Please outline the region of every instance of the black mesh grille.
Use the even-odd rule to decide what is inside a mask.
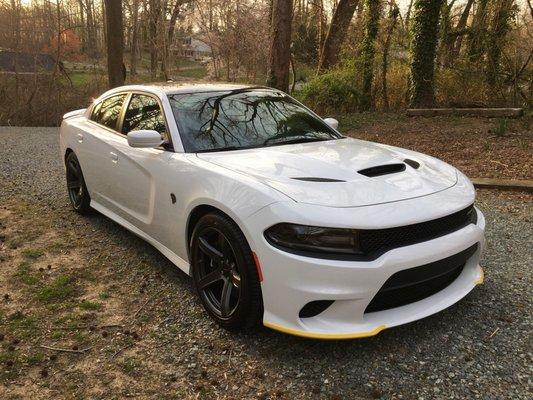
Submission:
[[[460,229],[471,223],[477,223],[477,214],[472,204],[465,209],[447,216],[433,220],[416,224],[392,228],[373,230],[360,230],[360,247],[363,253],[370,258],[375,258],[380,255],[391,249],[405,246],[433,239],[447,234]]]
[[[364,312],[368,313],[398,307],[418,301],[430,296],[442,290],[452,283],[460,274],[469,258],[477,251],[478,245],[476,244],[469,248],[453,256],[431,263],[397,272],[388,279],[369,304]]]

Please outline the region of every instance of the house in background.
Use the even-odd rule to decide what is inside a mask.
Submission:
[[[18,51],[6,50],[0,49],[0,73],[17,73],[34,74],[38,73],[45,74],[54,72],[56,66],[56,62],[54,58],[48,54],[40,53],[16,52]]]
[[[187,58],[195,60],[200,60],[206,57],[212,57],[212,52],[211,47],[205,42],[198,38],[190,36],[186,36],[178,38],[177,43],[175,47],[176,53],[179,57]]]

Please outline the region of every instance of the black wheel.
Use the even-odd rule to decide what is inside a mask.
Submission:
[[[74,152],[68,154],[66,161],[66,173],[67,189],[71,205],[75,211],[81,214],[89,214],[92,210],[90,206],[90,196],[86,186],[80,164]]]
[[[231,330],[242,330],[257,327],[262,319],[263,307],[260,284],[252,253],[244,236],[236,224],[229,218],[221,214],[212,213],[204,216],[199,220],[193,232],[191,243],[191,264],[193,280],[198,294],[204,307],[213,319],[224,328]]]

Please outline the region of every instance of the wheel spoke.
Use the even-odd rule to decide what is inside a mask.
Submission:
[[[229,316],[230,312],[231,312],[230,305],[231,294],[233,286],[233,285],[230,279],[225,279],[221,297],[221,312],[223,317],[225,317]]]
[[[220,267],[216,269],[209,273],[198,281],[198,285],[200,289],[205,289],[205,288],[222,279],[223,279],[222,272],[222,268]]]
[[[73,174],[77,177],[79,177],[79,169],[77,163],[71,160],[69,163],[69,166]]]
[[[200,237],[199,240],[199,249],[210,258],[216,265],[221,264],[221,263],[223,259],[223,254],[208,243],[204,238]]]
[[[74,180],[67,183],[68,190],[69,189],[79,189],[81,185],[80,186],[80,182],[76,180],[75,182]]]

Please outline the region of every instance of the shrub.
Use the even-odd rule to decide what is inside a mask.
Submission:
[[[358,109],[361,98],[361,93],[358,87],[358,81],[355,70],[352,66],[332,70],[314,77],[306,84],[300,92],[294,95],[304,103],[318,112],[352,112]]]

